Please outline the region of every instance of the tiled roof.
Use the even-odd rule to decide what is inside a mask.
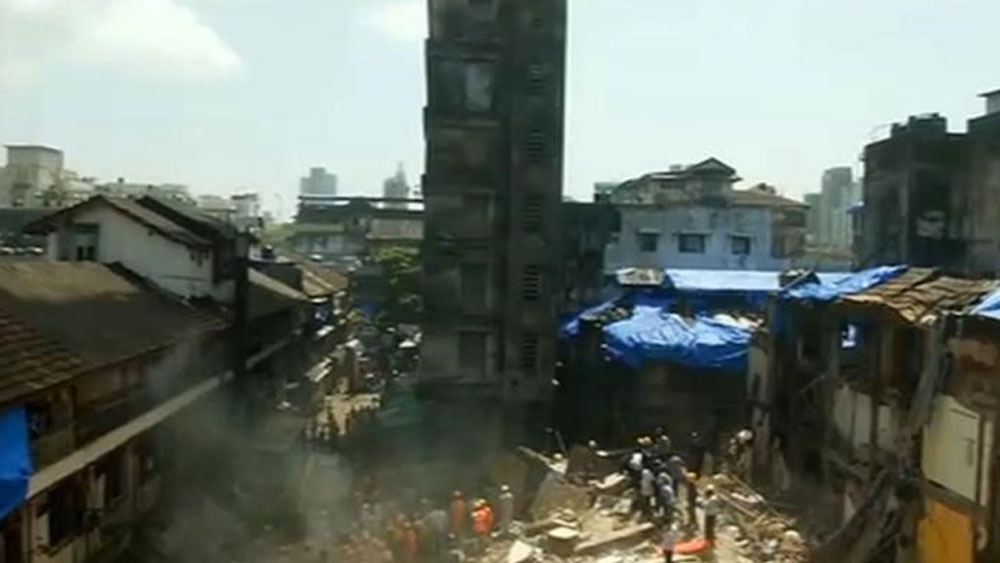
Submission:
[[[348,284],[348,279],[340,273],[308,260],[298,260],[297,264],[303,272],[303,285],[307,280],[318,279],[325,286],[330,288],[334,292],[341,291],[347,288]]]
[[[26,325],[14,318],[4,311],[0,310],[0,390],[0,403],[4,403],[34,391],[67,381],[84,370],[87,364],[83,359],[69,351],[65,346],[44,336],[41,332]]]
[[[175,300],[105,265],[81,262],[25,262],[0,265],[0,402],[66,381],[79,374],[102,365],[134,357],[198,334],[225,326],[223,320]]]
[[[137,201],[123,198],[105,198],[109,204],[147,226],[169,238],[187,246],[204,247],[210,246],[209,241],[199,236],[182,226],[159,214],[141,205]]]
[[[184,245],[199,248],[210,247],[209,241],[166,217],[141,205],[137,201],[123,198],[115,198],[99,195],[71,207],[55,212],[29,224],[24,227],[25,232],[40,234],[49,232],[55,228],[60,218],[74,215],[79,212],[97,205],[106,205],[127,216],[167,238]]]
[[[754,189],[749,189],[745,190],[732,190],[728,196],[731,203],[735,205],[747,206],[766,207],[807,208],[807,206],[802,202],[781,196]]]
[[[0,264],[0,310],[63,346],[89,364],[102,364],[134,356],[223,325],[220,319],[179,301],[118,273],[108,266],[86,262],[24,262]]]
[[[997,286],[996,280],[986,280],[957,278],[939,274],[936,270],[927,268],[911,268],[895,278],[862,292],[841,297],[841,301],[850,305],[882,308],[891,311],[905,322],[917,323],[945,312],[963,313],[977,303]]]
[[[248,314],[251,319],[263,317],[289,308],[305,304],[310,301],[306,295],[279,281],[251,268],[248,272],[249,284],[249,309]]]

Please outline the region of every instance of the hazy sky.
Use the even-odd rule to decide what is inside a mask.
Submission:
[[[412,181],[422,169],[421,111],[425,98],[422,56],[426,0],[0,0],[0,143],[45,143],[65,149],[68,168],[105,179],[185,183],[201,194],[249,187],[263,192],[268,206],[293,209],[298,179],[312,165],[323,165],[339,174],[343,192],[377,194],[398,160],[405,162]],[[748,182],[767,181],[794,197],[815,189],[824,167],[856,163],[862,144],[885,133],[884,125],[915,113],[939,111],[962,131],[965,119],[983,112],[977,92],[1000,87],[996,34],[1000,2],[990,0],[570,0],[566,193],[587,200],[594,180],[617,179],[713,155],[733,165]]]

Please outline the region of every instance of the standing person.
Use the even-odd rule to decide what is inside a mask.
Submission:
[[[638,486],[639,481],[644,463],[644,457],[641,450],[641,438],[638,442],[637,448],[631,453],[626,463],[626,469],[631,479],[634,486]]]
[[[473,524],[473,529],[478,541],[478,547],[480,552],[485,551],[492,529],[493,519],[493,515],[492,510],[484,499],[478,499],[475,504],[475,508],[472,514]]]
[[[686,473],[685,465],[683,459],[678,455],[672,455],[667,459],[666,466],[666,470],[673,481],[673,487],[675,496],[677,496],[679,492],[679,487],[681,483],[685,481]]]
[[[665,520],[668,524],[673,522],[674,513],[676,502],[672,480],[669,479],[658,486],[658,495],[657,500]]]
[[[703,470],[703,466],[706,452],[704,441],[698,431],[692,431],[690,436],[689,453],[691,468],[696,472],[701,474]]]
[[[444,509],[431,507],[430,503],[426,498],[422,502],[425,512],[423,519],[423,526],[427,534],[426,549],[434,558],[438,557],[443,549],[446,538],[448,534],[448,517]]]
[[[461,491],[457,490],[453,492],[453,496],[450,507],[451,531],[460,542],[464,536],[467,523],[468,507]]]
[[[690,528],[697,531],[697,520],[696,516],[697,498],[697,475],[693,472],[686,473],[685,484],[687,496],[686,502],[687,512],[687,523]]]
[[[500,531],[502,536],[506,536],[510,534],[510,530],[513,519],[514,505],[514,496],[509,486],[504,483],[501,488],[498,500],[498,511]]]
[[[668,523],[665,527],[662,542],[662,551],[665,563],[673,563],[673,556],[676,545],[680,537],[679,531],[676,523]]]
[[[417,563],[419,559],[420,546],[419,545],[419,537],[416,528],[412,522],[406,522],[402,536],[402,547],[403,561],[406,563]]]
[[[660,461],[666,461],[672,450],[672,444],[668,434],[663,427],[657,427],[655,433],[655,443],[654,448],[656,457]]]
[[[652,509],[653,497],[655,493],[655,479],[653,471],[647,467],[642,469],[640,479],[639,491],[641,499],[641,510],[646,518],[652,518]]]
[[[717,518],[722,509],[722,501],[715,491],[714,486],[708,485],[705,492],[704,509],[705,516],[704,520],[705,534],[705,539],[709,542],[714,544],[715,538],[715,529]]]

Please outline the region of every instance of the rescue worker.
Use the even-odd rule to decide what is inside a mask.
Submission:
[[[478,540],[480,551],[484,551],[492,532],[494,516],[491,508],[487,502],[483,499],[478,499],[475,504],[476,507],[472,514],[473,522],[473,529]]]
[[[467,524],[468,507],[461,491],[457,490],[453,492],[453,496],[450,507],[451,528],[451,532],[459,541],[464,537]]]
[[[498,509],[500,535],[505,536],[510,534],[511,525],[513,520],[514,504],[514,496],[509,486],[505,484],[501,486],[497,507]]]
[[[665,461],[672,451],[672,446],[670,438],[663,427],[657,427],[655,433],[655,444],[653,446],[656,458],[660,461]]]
[[[419,543],[419,537],[416,528],[412,522],[406,522],[402,536],[402,547],[403,561],[406,563],[416,563],[419,559],[420,548]]]
[[[675,523],[669,523],[665,526],[662,543],[662,551],[665,563],[673,563],[673,555],[676,545],[680,538],[679,529]]]
[[[425,549],[434,558],[438,557],[443,549],[446,538],[448,534],[448,517],[446,512],[441,508],[432,508],[429,500],[423,498],[422,505],[424,509],[423,526],[426,532]]]
[[[675,497],[678,493],[680,484],[686,480],[686,469],[683,459],[678,455],[672,455],[667,459],[666,466],[666,470],[673,481],[673,486]]]
[[[640,507],[644,516],[647,518],[652,518],[653,499],[655,492],[655,479],[653,471],[647,467],[642,469],[640,479],[639,494],[640,492]]]
[[[714,486],[708,485],[705,492],[705,497],[703,505],[704,515],[705,539],[709,542],[714,544],[715,536],[715,528],[718,517],[722,510],[722,499],[716,494]]]
[[[697,524],[696,511],[698,494],[697,493],[697,475],[693,472],[688,472],[685,477],[687,497],[686,501],[687,513],[687,525],[693,530],[697,530],[698,526]]]
[[[657,501],[662,513],[663,517],[668,524],[673,522],[676,500],[672,480],[668,480],[658,487],[658,491]]]
[[[703,440],[698,431],[692,431],[690,436],[689,451],[689,458],[690,466],[695,472],[702,473],[706,454],[706,448]]]
[[[637,441],[637,447],[629,456],[626,463],[626,470],[630,477],[634,486],[638,486],[641,473],[644,463],[644,457],[641,450],[641,439]]]

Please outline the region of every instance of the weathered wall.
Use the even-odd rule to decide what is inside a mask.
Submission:
[[[788,267],[790,259],[772,257],[772,237],[773,211],[767,208],[727,207],[712,208],[691,206],[662,208],[621,206],[619,210],[621,214],[621,229],[617,241],[608,245],[605,254],[605,268],[609,273],[621,268],[630,267],[781,270]],[[682,253],[678,247],[678,237],[681,233],[706,235],[705,253]],[[747,236],[752,240],[749,255],[732,254],[732,236]],[[639,236],[643,232],[659,232],[655,252],[641,251]]]
[[[183,297],[208,296],[213,288],[212,253],[206,250],[194,250],[171,240],[106,206],[94,206],[78,213],[74,218],[74,224],[99,224],[99,234],[96,260],[103,263],[119,262],[132,271],[153,281],[162,287]],[[62,238],[56,235],[49,237],[50,256],[73,261],[72,237]]]

